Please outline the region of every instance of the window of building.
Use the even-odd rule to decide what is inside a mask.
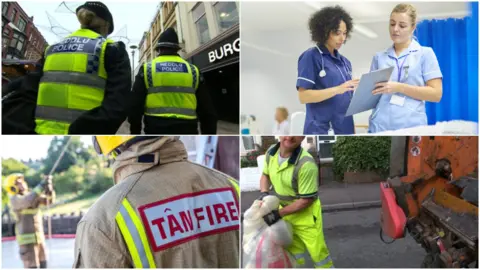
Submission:
[[[228,29],[239,22],[239,17],[237,7],[235,2],[218,2],[214,4],[214,5],[217,21],[220,31],[222,32]]]
[[[20,31],[24,32],[26,27],[26,21],[22,18],[20,17],[18,21],[18,24],[17,25]]]
[[[205,7],[203,3],[200,3],[193,9],[192,13],[193,17],[194,24],[195,23],[199,40],[200,45],[201,45],[207,42],[211,39],[210,36],[209,32],[207,19],[205,13]]]
[[[6,16],[8,11],[9,5],[9,3],[7,2],[2,2],[2,15]]]
[[[25,38],[22,36],[16,33],[14,33],[12,40],[10,42],[10,47],[14,47],[15,48],[19,51],[21,52],[23,50],[25,42]]]
[[[15,20],[17,12],[15,9],[13,9],[11,14],[10,15],[10,19],[9,17],[10,22],[15,23]]]

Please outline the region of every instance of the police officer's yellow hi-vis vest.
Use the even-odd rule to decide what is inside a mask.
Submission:
[[[112,40],[106,39],[96,32],[86,29],[80,29],[70,35],[61,42],[48,47],[45,52],[45,61],[37,99],[37,106],[35,115],[36,121],[36,132],[40,134],[68,134],[69,125],[78,118],[84,112],[100,106],[103,99],[107,76],[104,64],[104,60],[107,44],[114,42]]]
[[[195,94],[199,84],[199,72],[197,67],[190,64],[179,56],[159,56],[151,62],[144,64],[144,78],[146,87],[148,91],[145,108],[145,115],[170,118],[191,119],[197,119],[196,112],[197,102]]]

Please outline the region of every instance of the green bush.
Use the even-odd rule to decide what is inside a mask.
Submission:
[[[387,136],[367,137],[361,136],[355,137],[352,136],[348,137],[337,137],[337,140],[333,147],[334,166],[333,167],[334,173],[342,178],[345,172],[363,172],[372,171],[384,176],[388,176],[390,164],[390,155],[391,137]]]
[[[241,158],[241,168],[248,167],[256,167],[258,166],[257,161],[257,157],[263,154],[263,153],[257,150],[251,150],[253,151],[249,151],[246,156]]]

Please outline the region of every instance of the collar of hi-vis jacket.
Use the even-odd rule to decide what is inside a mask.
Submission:
[[[131,175],[145,171],[155,166],[175,162],[188,160],[188,156],[187,152],[182,142],[176,137],[164,136],[166,137],[157,138],[150,140],[141,141],[132,145],[118,156],[113,166],[114,183],[116,184],[125,179]]]

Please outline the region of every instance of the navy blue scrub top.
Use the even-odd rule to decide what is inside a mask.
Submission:
[[[299,58],[298,63],[297,91],[300,87],[309,90],[322,90],[340,85],[347,81],[352,79],[351,70],[352,72],[352,66],[349,60],[343,56],[336,50],[334,51],[335,57],[331,55],[327,48],[323,45],[318,45],[303,52]],[[318,103],[310,103],[306,104],[306,117],[304,129],[304,134],[327,134],[331,123],[335,134],[354,134],[353,116],[344,117],[350,103],[353,92],[349,91]],[[323,56],[324,69],[327,75],[320,78],[320,73],[322,69],[322,58]]]

